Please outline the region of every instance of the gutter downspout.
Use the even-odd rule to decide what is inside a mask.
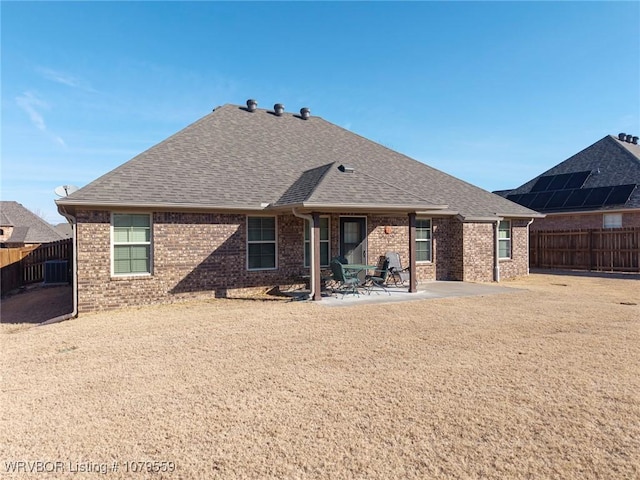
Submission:
[[[310,249],[309,247],[310,255],[310,294],[309,298],[313,300],[314,296],[316,287],[315,283],[314,266],[315,254],[313,246],[314,246],[314,238],[313,217],[308,214],[302,214],[297,211],[295,207],[291,210],[296,217],[304,219],[308,221],[310,226]]]
[[[78,287],[77,264],[78,266],[77,253],[77,223],[75,217],[65,211],[63,206],[58,206],[58,212],[67,219],[67,220],[72,226],[72,245],[73,259],[72,272],[73,280],[72,285],[73,307],[73,312],[56,317],[55,317],[40,323],[36,326],[42,326],[60,322],[73,318],[76,318],[78,314],[78,299],[77,295]]]
[[[527,225],[526,247],[527,257],[527,270],[526,272],[528,276],[530,273],[530,245],[529,228],[532,223],[533,223],[534,219],[535,218],[531,218]]]
[[[495,223],[494,248],[495,246],[494,261],[494,281],[500,283],[500,277],[499,254],[499,224],[502,219],[500,217]]]

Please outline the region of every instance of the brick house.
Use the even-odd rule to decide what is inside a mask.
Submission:
[[[638,137],[621,133],[616,137],[608,135],[571,157],[515,189],[496,192],[510,200],[532,209],[546,214],[545,218],[535,221],[531,227],[531,231],[598,229],[640,227],[640,147]]]
[[[9,248],[32,247],[58,241],[63,240],[69,237],[26,208],[20,203],[13,201],[0,201],[0,248]]]
[[[143,304],[166,303],[192,298],[236,296],[257,289],[267,289],[309,274],[314,298],[320,301],[320,272],[334,256],[345,255],[351,263],[376,263],[377,257],[392,249],[401,253],[404,264],[413,266],[409,290],[415,291],[417,280],[491,281],[528,273],[528,224],[540,214],[453,177],[312,115],[306,107],[297,114],[286,113],[279,103],[272,110],[258,109],[255,101],[248,101],[246,106],[225,105],[67,197],[57,200],[58,210],[76,226],[77,258],[77,305],[80,312]]]

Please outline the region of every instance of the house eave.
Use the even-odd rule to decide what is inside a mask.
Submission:
[[[344,203],[340,204],[332,203],[301,202],[301,203],[281,205],[275,205],[268,207],[268,211],[290,211],[295,208],[302,213],[317,212],[340,213],[348,212],[357,213],[396,213],[439,212],[446,214],[451,214],[447,211],[448,205],[414,205],[392,204],[350,204]]]
[[[76,201],[69,199],[54,200],[57,205],[71,208],[75,210],[79,207],[90,209],[106,210],[117,209],[126,209],[164,211],[170,210],[181,211],[212,211],[238,213],[241,212],[252,212],[265,211],[269,204],[267,203],[247,205],[201,204],[183,203],[169,202],[171,203],[157,202],[125,202],[93,201],[89,202],[85,201]]]
[[[610,213],[633,213],[640,212],[640,208],[632,208],[630,207],[626,208],[622,207],[623,208],[584,210],[560,211],[558,212],[548,212],[544,215],[549,216],[557,216],[580,215],[586,214],[590,215]]]
[[[501,213],[496,213],[493,215],[457,215],[458,219],[463,222],[476,223],[492,223],[506,218],[511,219],[530,219],[543,218],[547,215],[535,212],[530,213],[532,214],[523,215],[525,214]]]

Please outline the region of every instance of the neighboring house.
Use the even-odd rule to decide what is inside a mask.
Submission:
[[[32,212],[19,203],[14,201],[0,201],[0,247],[5,248],[10,248],[25,247],[49,243],[69,238],[61,233],[54,227]]]
[[[73,234],[73,231],[72,226],[70,223],[66,222],[67,223],[60,223],[55,225],[55,229],[66,238],[72,238]]]
[[[320,270],[327,267],[331,258],[343,254],[352,263],[376,264],[378,257],[391,250],[400,252],[404,263],[412,266],[411,292],[416,290],[416,281],[441,280],[488,281],[528,274],[528,224],[540,214],[446,174],[317,117],[302,108],[299,115],[288,113],[277,103],[273,111],[258,108],[253,100],[245,106],[225,105],[81,189],[56,201],[61,212],[77,224],[77,260],[78,304],[79,312],[143,304],[176,302],[188,298],[238,295],[296,281],[309,274],[315,299],[320,300]]]
[[[640,227],[640,147],[638,143],[638,137],[621,133],[616,137],[609,135],[514,190],[494,192],[524,206],[546,214],[546,218],[535,221],[531,227],[533,231],[593,229],[629,227]]]

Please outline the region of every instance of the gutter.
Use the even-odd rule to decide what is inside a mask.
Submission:
[[[315,260],[314,238],[313,217],[308,214],[302,214],[297,211],[295,207],[292,209],[292,213],[297,217],[309,221],[310,229],[310,246],[309,250],[310,254],[310,295],[309,299],[313,299],[314,297],[316,287],[315,282],[315,274],[314,270]]]
[[[495,247],[494,258],[494,281],[500,283],[500,277],[499,254],[499,224],[502,218],[498,218],[495,222],[494,249]]]
[[[265,203],[258,206],[254,205],[239,206],[204,204],[203,205],[187,203],[161,203],[153,202],[149,203],[105,202],[90,202],[79,200],[63,199],[65,200],[55,200],[57,207],[79,207],[101,209],[121,208],[124,209],[154,209],[160,211],[166,211],[174,209],[193,211],[213,210],[220,211],[238,212],[255,211],[264,211],[270,204]]]
[[[72,235],[73,256],[72,275],[73,279],[72,283],[73,311],[70,313],[55,317],[40,323],[36,326],[44,326],[78,317],[78,299],[77,295],[78,287],[77,264],[78,266],[77,251],[77,225],[76,218],[67,212],[62,205],[58,205],[58,212],[67,219],[67,220],[72,226]]]
[[[530,273],[530,257],[529,259],[530,253],[530,243],[529,228],[532,223],[533,223],[534,219],[535,218],[531,218],[529,222],[527,224],[526,247],[527,257],[527,275],[531,274]]]

